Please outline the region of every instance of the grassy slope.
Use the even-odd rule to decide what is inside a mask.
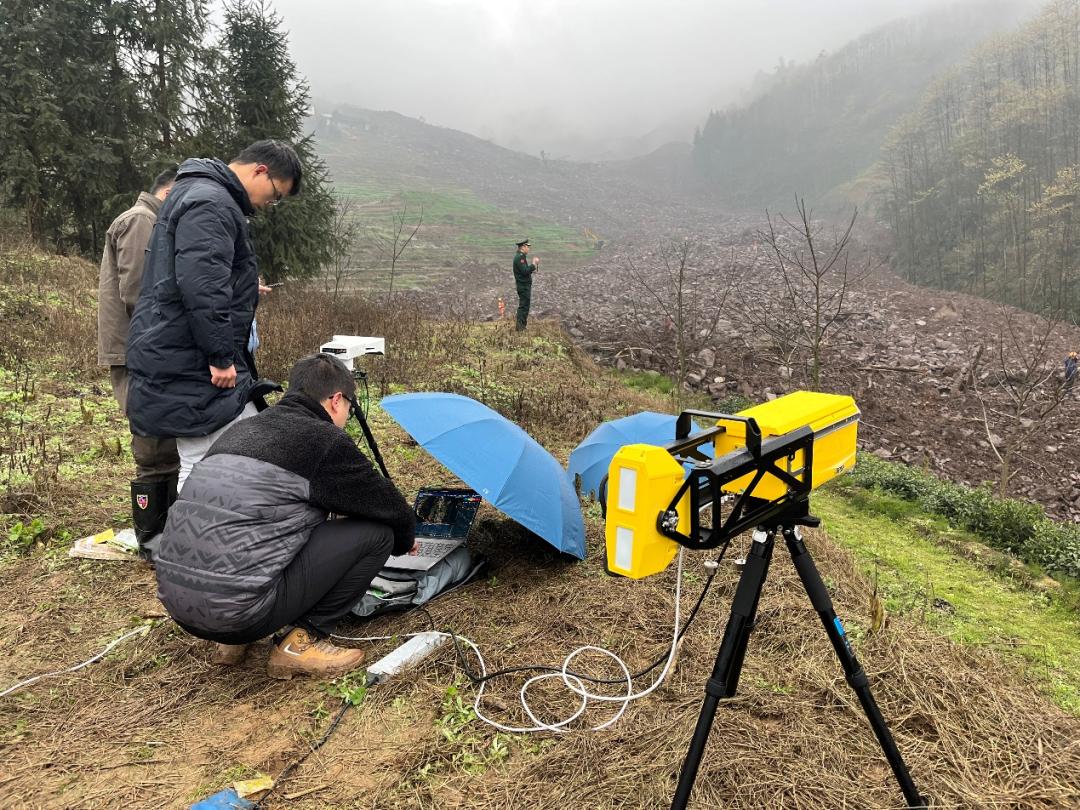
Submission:
[[[113,400],[106,370],[96,366],[96,269],[90,263],[21,251],[0,252],[0,531],[3,539],[19,517],[43,516],[46,535],[77,532],[124,517],[128,499],[121,489],[130,473],[125,467],[130,458],[130,437]],[[87,480],[102,487],[101,498],[85,499]]]
[[[407,236],[422,207],[424,224],[398,264],[394,287],[416,287],[473,263],[509,268],[517,241],[528,236],[547,267],[554,270],[589,259],[594,252],[593,240],[585,235],[581,226],[592,220],[580,211],[569,214],[564,197],[586,195],[590,185],[582,177],[585,166],[546,164],[536,158],[504,149],[461,132],[433,126],[392,113],[343,108],[334,111],[334,125],[320,125],[316,135],[339,192],[354,201],[353,218],[359,230],[353,256],[359,286],[385,288],[389,274],[389,258],[378,242],[392,236],[394,216],[407,208]]]
[[[993,570],[1001,556],[980,545],[976,539],[949,528],[943,521],[903,509],[906,504],[879,494],[853,490],[817,494],[814,508],[824,520],[831,537],[854,554],[860,569],[875,581],[888,613],[909,616],[958,642],[992,648],[1022,666],[1043,691],[1062,707],[1080,716],[1080,616],[1051,590],[1037,588],[1005,571]],[[971,559],[972,551],[994,562],[992,567]],[[966,555],[956,552],[961,545],[968,551]]]
[[[816,501],[832,537],[853,549],[860,569],[874,570],[896,616],[889,631],[867,635],[866,586],[847,555],[818,533],[812,537],[815,556],[844,616],[912,767],[945,799],[961,806],[1038,794],[1051,806],[1068,788],[1054,780],[1076,769],[1057,733],[1070,737],[1068,721],[1029,693],[1015,666],[1002,667],[999,658],[1013,656],[1041,688],[1076,713],[1076,623],[1038,593],[1015,587],[928,542],[919,526],[880,517],[878,509],[826,491]],[[12,600],[0,619],[0,685],[88,656],[135,622],[163,618],[146,568],[68,560],[67,539],[122,521],[131,460],[125,449],[125,425],[110,403],[105,375],[93,365],[92,265],[11,253],[0,258],[3,377],[4,461],[31,460],[26,478],[11,478],[3,529],[32,514],[44,517],[43,546],[28,553],[9,550],[0,563],[0,588]],[[206,663],[205,646],[160,620],[147,638],[132,642],[83,674],[40,684],[0,703],[0,755],[11,764],[2,787],[14,801],[56,806],[126,802],[130,806],[180,806],[257,769],[276,773],[322,731],[340,691],[301,681],[279,685],[262,675],[263,648],[242,669],[223,673]],[[602,743],[587,735],[553,740],[494,734],[461,705],[460,672],[447,656],[370,696],[316,763],[299,770],[290,791],[317,791],[289,806],[352,806],[359,796],[378,794],[386,807],[615,806],[614,796],[632,796],[623,806],[658,806],[671,791],[664,775],[677,770],[728,606],[735,571],[729,568],[684,647],[673,679]],[[885,806],[896,793],[789,568],[776,564],[738,702],[724,712],[701,785],[703,806],[750,807],[848,802]],[[387,335],[392,354],[371,369],[375,394],[418,388],[466,392],[511,415],[562,459],[593,425],[621,414],[663,407],[662,395],[633,389],[585,359],[553,324],[519,337],[505,324],[427,323],[414,311],[350,303],[333,308],[317,295],[288,290],[263,309],[266,371],[277,377],[333,320]],[[435,610],[439,622],[466,629],[500,666],[531,659],[554,660],[584,641],[610,645],[639,665],[664,647],[671,600],[672,573],[637,583],[607,578],[601,566],[602,524],[595,505],[586,509],[590,557],[574,566],[487,509],[473,538],[497,566],[491,578]],[[375,407],[371,419],[396,480],[405,491],[450,479]],[[799,768],[819,769],[799,752],[823,739],[841,740],[828,776],[817,779]],[[1045,767],[1018,762],[1012,732],[1046,741]],[[1036,637],[1054,654],[1047,667],[1003,640]],[[926,578],[957,610],[948,620],[924,608]],[[952,677],[974,695],[970,703],[930,708],[955,689]],[[935,636],[940,632],[995,649],[968,653]],[[703,579],[693,561],[686,574],[688,601]],[[993,711],[1015,716],[1017,704],[1026,707],[1015,728],[1003,726]],[[45,436],[42,455],[10,439]],[[18,367],[38,381],[29,399],[20,387]],[[361,632],[400,632],[401,623],[385,621]],[[612,771],[608,747],[619,746],[621,767]],[[514,689],[502,689],[495,697],[512,706]],[[963,748],[974,733],[978,749]]]
[[[421,178],[398,178],[396,182],[372,180],[354,182],[340,172],[335,187],[340,194],[355,201],[352,218],[359,228],[353,254],[356,286],[369,289],[385,289],[389,282],[389,257],[379,247],[379,241],[393,240],[396,216],[405,211],[405,239],[416,224],[422,210],[423,220],[419,231],[397,264],[394,289],[418,289],[448,273],[459,272],[462,265],[473,263],[505,265],[508,273],[517,241],[527,236],[536,246],[542,246],[545,265],[554,267],[587,261],[594,253],[591,242],[575,229],[498,208],[482,201],[469,189],[442,184],[435,186]]]

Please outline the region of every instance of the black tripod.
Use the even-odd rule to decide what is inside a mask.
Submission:
[[[368,399],[367,376],[365,372],[356,369],[353,377],[362,385],[363,391],[364,406],[362,408],[355,398],[349,399],[351,415],[356,419],[360,426],[364,437],[380,470],[386,479],[391,480],[391,477],[384,462],[377,444],[366,418],[366,413]]]
[[[672,810],[684,810],[691,794],[719,701],[735,695],[762,589],[767,576],[777,532],[782,533],[793,562],[811,603],[819,615],[850,685],[854,689],[910,809],[925,807],[927,802],[918,792],[889,730],[870,691],[868,680],[849,645],[842,625],[833,608],[831,600],[811,557],[802,540],[798,525],[817,526],[820,520],[804,512],[787,516],[770,529],[758,528],[737,587],[728,621],[712,674],[706,685],[706,695],[671,805]]]

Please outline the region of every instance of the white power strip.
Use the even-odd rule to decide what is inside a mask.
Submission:
[[[569,725],[579,718],[592,703],[610,703],[619,707],[608,720],[590,727],[591,732],[609,728],[622,717],[631,702],[646,697],[661,685],[671,670],[678,648],[683,557],[680,547],[677,561],[672,642],[664,667],[648,687],[635,692],[632,674],[623,659],[608,650],[591,645],[581,646],[567,654],[559,668],[526,679],[519,691],[520,706],[534,726],[511,726],[501,723],[483,714],[482,702],[487,683],[487,668],[478,646],[465,636],[455,634],[456,638],[470,647],[477,658],[480,669],[480,679],[473,705],[478,719],[502,731],[510,733],[549,732],[568,733]],[[368,668],[368,685],[378,683],[417,663],[450,638],[450,633],[427,631],[414,634],[407,642]],[[584,680],[570,670],[576,657],[586,653],[608,657],[617,666],[625,680],[625,694],[609,695],[591,691]],[[533,684],[546,679],[558,679],[579,705],[569,716],[553,720],[541,720],[528,703],[527,692]],[[352,637],[333,634],[332,638],[356,642],[388,640],[391,636]]]
[[[369,685],[382,682],[417,664],[448,640],[447,634],[428,631],[417,634],[388,654],[367,668]]]

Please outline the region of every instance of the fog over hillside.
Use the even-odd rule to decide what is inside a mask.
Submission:
[[[794,0],[595,0],[375,0],[278,0],[298,68],[310,81],[313,97],[378,109],[392,110],[478,135],[528,153],[583,159],[614,158],[642,154],[670,140],[688,141],[712,108],[720,108],[741,99],[759,71],[770,71],[780,62],[809,60],[886,21],[954,3],[949,0],[828,0],[811,3]]]

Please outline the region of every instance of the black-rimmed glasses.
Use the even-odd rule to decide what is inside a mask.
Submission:
[[[282,201],[283,196],[276,186],[273,177],[267,173],[267,177],[272,187],[274,195],[274,199],[267,204],[274,207]]]

